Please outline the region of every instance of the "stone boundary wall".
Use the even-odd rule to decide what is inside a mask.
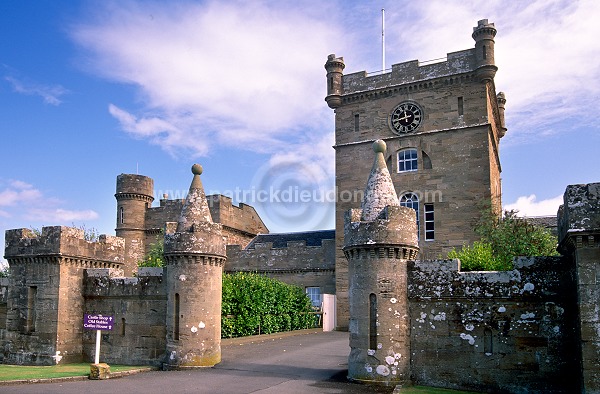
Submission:
[[[238,245],[227,245],[227,260],[223,270],[228,273],[239,272],[256,272],[282,281],[289,284],[320,287],[322,294],[335,294],[335,239],[323,239],[321,246],[306,246],[306,241],[289,241],[286,248],[274,248],[271,242],[254,244],[254,249],[243,249]]]
[[[102,336],[100,360],[104,362],[133,365],[149,365],[160,366],[164,360],[166,341],[166,309],[167,297],[162,268],[140,268],[136,277],[122,277],[122,271],[110,269],[89,269],[85,271],[84,282],[85,313],[96,313],[114,316],[115,325],[113,331],[103,331]],[[94,360],[96,330],[83,330],[83,346],[84,360]]]
[[[409,262],[409,297],[411,320],[411,366],[414,383],[449,388],[501,392],[524,393],[566,392],[578,386],[578,374],[576,330],[576,288],[574,280],[574,266],[570,260],[562,257],[517,258],[513,271],[497,272],[461,272],[458,260]]]

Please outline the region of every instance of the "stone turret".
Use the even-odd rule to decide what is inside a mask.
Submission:
[[[153,190],[154,188],[153,179],[145,176],[133,174],[122,174],[117,177],[116,193],[115,197],[117,201],[117,211],[116,236],[123,238],[125,241],[125,264],[123,268],[125,275],[132,275],[137,269],[137,262],[143,259],[145,252],[146,227],[145,222],[146,211],[151,205],[153,201]]]
[[[595,393],[600,392],[600,361],[598,357],[600,350],[600,337],[597,332],[600,325],[600,284],[599,278],[600,246],[600,182],[589,184],[569,185],[564,194],[564,203],[559,209],[558,216],[559,250],[574,261],[575,266],[578,295],[577,306],[579,310],[579,340],[581,359],[581,379],[583,386],[578,392]]]
[[[498,92],[497,95],[497,100],[500,120],[500,124],[499,137],[502,138],[506,133],[507,129],[505,119],[505,108],[506,100],[505,93],[503,92]]]
[[[342,82],[343,71],[345,67],[343,57],[336,57],[335,54],[330,54],[324,68],[327,70],[327,95],[325,100],[330,108],[334,109],[340,106],[342,103],[341,97],[343,93]]]
[[[413,209],[400,206],[384,157],[386,146],[381,139],[373,144],[375,159],[367,184],[361,209],[351,209],[346,212],[344,234],[344,253],[348,261],[349,283],[350,321],[349,327],[351,351],[348,362],[348,376],[352,380],[390,384],[410,381],[410,323],[407,290],[407,261],[415,258],[418,251],[416,216]]]
[[[494,53],[494,38],[497,32],[494,23],[488,23],[488,19],[483,19],[478,22],[478,26],[473,28],[472,38],[475,40],[475,53],[476,59],[477,75],[484,81],[493,79],[498,69],[495,64]]]
[[[221,361],[221,306],[223,265],[226,259],[226,248],[222,233],[222,225],[213,222],[200,177],[203,168],[196,164],[192,167],[193,179],[174,234],[165,234],[164,255],[166,266],[167,300],[167,359],[164,365],[165,369],[172,369],[213,366]]]

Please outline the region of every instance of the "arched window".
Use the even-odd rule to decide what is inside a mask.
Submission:
[[[417,150],[413,148],[403,149],[398,152],[398,172],[417,171],[418,167],[417,154]]]
[[[418,234],[420,233],[419,228],[420,230],[419,221],[419,200],[417,195],[413,193],[409,192],[401,196],[400,201],[400,205],[414,209],[416,212],[416,218]]]

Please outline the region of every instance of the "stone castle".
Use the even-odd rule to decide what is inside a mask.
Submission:
[[[215,365],[220,359],[220,293],[222,272],[256,271],[306,288],[310,295],[336,294],[338,330],[349,330],[350,345],[348,373],[352,380],[385,384],[408,383],[491,392],[534,393],[600,392],[600,348],[597,271],[600,254],[600,184],[567,186],[558,219],[560,257],[518,258],[511,272],[462,272],[459,261],[436,259],[450,249],[474,241],[473,224],[480,212],[479,201],[496,208],[501,206],[499,143],[506,130],[504,119],[505,96],[495,90],[494,24],[482,19],[473,30],[474,48],[449,54],[444,62],[423,65],[416,61],[393,65],[391,72],[371,76],[365,72],[343,75],[344,60],[331,54],[327,60],[327,103],[336,112],[336,184],[338,193],[364,191],[362,202],[337,200],[335,230],[271,235],[253,207],[246,205],[234,206],[226,196],[205,196],[197,164],[186,200],[161,199],[159,207],[152,207],[153,181],[145,176],[124,174],[117,177],[117,236],[102,235],[97,243],[86,241],[82,230],[66,227],[45,227],[38,237],[26,229],[7,230],[5,252],[12,276],[0,283],[0,338],[3,363],[44,365],[93,359],[94,343],[92,332],[83,329],[83,313],[95,313],[115,316],[114,330],[103,333],[102,359],[110,363],[154,365],[168,369]],[[162,230],[165,241],[166,268],[135,268]]]

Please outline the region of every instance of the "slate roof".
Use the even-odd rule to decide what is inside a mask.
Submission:
[[[245,249],[255,249],[254,245],[257,243],[265,243],[270,242],[273,244],[273,248],[287,248],[287,242],[294,241],[305,241],[306,246],[322,246],[322,240],[335,239],[335,230],[331,229],[332,230],[325,230],[301,232],[285,233],[281,233],[259,234],[249,243]]]
[[[548,229],[552,234],[557,235],[557,216],[538,216],[536,217],[526,217],[527,221],[532,224],[541,227]]]

